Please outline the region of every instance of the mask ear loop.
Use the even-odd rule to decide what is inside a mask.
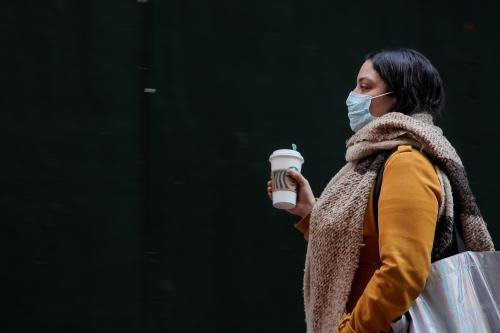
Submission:
[[[395,91],[392,91],[385,93],[372,97],[371,99],[373,99],[386,95],[393,93]]]
[[[389,91],[391,92],[387,92],[373,97],[370,99],[372,100],[379,97],[393,93],[395,92],[393,91]],[[371,113],[371,112],[369,109],[370,115]],[[375,116],[372,115],[374,118]]]

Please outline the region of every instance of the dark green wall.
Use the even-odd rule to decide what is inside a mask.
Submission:
[[[211,330],[222,332],[305,332],[301,285],[306,243],[292,225],[296,218],[272,208],[264,188],[269,176],[269,153],[296,142],[306,161],[303,170],[317,196],[343,163],[345,141],[350,135],[344,102],[366,53],[383,47],[404,46],[418,49],[428,56],[444,78],[448,108],[438,121],[464,161],[474,192],[497,245],[500,241],[499,214],[495,209],[500,184],[496,167],[497,77],[500,73],[498,36],[495,14],[500,8],[495,2],[460,4],[456,2],[408,1],[337,3],[330,1],[151,1],[147,4],[131,1],[51,1],[37,3],[11,2],[0,9],[4,40],[1,108],[3,112],[2,215],[6,230],[2,238],[7,260],[5,291],[9,315],[4,332],[195,332]],[[154,94],[143,93],[144,87],[157,89]]]
[[[144,209],[143,189],[144,177],[142,158],[140,118],[140,76],[137,68],[143,45],[143,16],[135,2],[63,1],[16,1],[1,5],[2,37],[2,125],[3,129],[1,174],[2,178],[1,217],[6,233],[2,233],[7,261],[5,291],[3,306],[8,312],[0,327],[1,332],[141,332],[144,307],[144,258],[142,252],[142,236]]]

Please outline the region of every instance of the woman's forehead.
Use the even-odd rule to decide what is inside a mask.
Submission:
[[[380,76],[377,71],[373,68],[373,64],[371,60],[366,60],[362,65],[360,69],[357,77],[357,81],[366,80],[377,82],[382,81],[381,77]]]

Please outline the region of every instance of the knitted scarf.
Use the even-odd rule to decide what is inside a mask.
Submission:
[[[410,116],[395,112],[391,112],[375,119],[356,133],[347,141],[346,164],[328,183],[311,212],[308,242],[304,273],[304,298],[307,333],[335,333],[339,321],[345,309],[358,263],[363,240],[363,225],[369,194],[380,166],[384,161],[388,152],[403,144],[409,144],[425,153],[434,164],[442,187],[442,203],[439,210],[432,256],[434,261],[451,249],[454,220],[458,220],[466,247],[473,251],[494,251],[494,245],[470,188],[464,167],[454,148],[444,136],[442,130],[433,124],[431,115],[423,113]]]

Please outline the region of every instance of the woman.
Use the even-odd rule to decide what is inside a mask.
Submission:
[[[289,169],[289,175],[299,183],[297,206],[288,212],[302,217],[295,227],[302,232],[308,243],[304,274],[304,295],[307,332],[389,332],[407,310],[424,287],[431,263],[452,253],[453,222],[459,226],[467,248],[474,251],[494,251],[493,243],[474,199],[460,158],[439,127],[433,125],[433,118],[444,106],[444,93],[441,79],[437,71],[425,56],[411,49],[395,49],[376,52],[367,56],[359,71],[354,91],[350,93],[346,101],[351,128],[356,133],[347,141],[346,164],[328,183],[320,197],[316,200],[307,180],[295,170]],[[384,173],[378,203],[377,222],[374,210],[373,188],[379,170]],[[268,196],[272,196],[271,182],[268,182]]]

